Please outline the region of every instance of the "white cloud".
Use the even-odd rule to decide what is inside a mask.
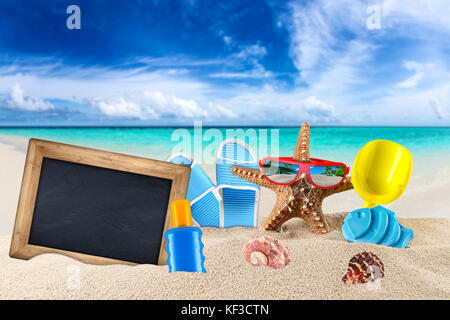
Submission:
[[[191,118],[202,118],[207,116],[207,112],[200,108],[197,103],[193,100],[188,100],[179,98],[172,94],[166,95],[161,92],[149,91],[144,91],[141,99],[140,99],[148,113],[148,111],[153,114],[160,116],[158,117],[178,118],[176,117]]]
[[[387,96],[382,96],[369,102],[366,107],[376,115],[378,121],[382,123],[394,123],[399,121],[410,124],[432,123],[438,121],[440,122],[449,118],[447,116],[450,109],[450,82],[448,77],[442,84],[436,84],[430,88],[417,89],[413,90],[399,90],[391,92]]]
[[[395,37],[409,37],[417,42],[418,38],[428,42],[423,48],[423,56],[432,54],[434,49],[430,47],[430,32],[433,32],[433,41],[438,44],[441,39],[443,44],[447,42],[450,29],[450,7],[447,0],[435,0],[431,6],[428,0],[420,0],[407,2],[394,0],[385,0],[375,4],[381,8],[382,18],[382,25],[381,30],[368,30],[366,24],[369,17],[366,10],[370,4],[363,0],[344,0],[336,1],[319,0],[308,2],[293,1],[289,3],[290,13],[282,17],[290,34],[290,55],[294,64],[299,72],[300,80],[310,85],[322,80],[324,74],[333,69],[348,71],[351,76],[365,78],[364,69],[364,63],[377,63],[373,60],[375,51],[383,45],[383,40]],[[400,88],[414,87],[421,81],[423,69],[419,71],[410,78],[399,84]],[[348,77],[348,73],[342,73],[341,77],[345,82]],[[440,32],[442,36],[438,36],[436,32]]]
[[[330,63],[328,67],[315,74],[310,76],[308,84],[311,92],[319,96],[336,97],[340,97],[349,92],[354,93],[353,86],[363,84],[366,80],[366,76],[363,71],[371,57],[371,51],[374,50],[374,46],[366,42],[354,40],[348,43],[345,52],[333,54],[333,58],[329,59]]]
[[[227,60],[227,66],[234,71],[217,72],[210,74],[209,77],[216,78],[239,79],[265,79],[273,77],[275,75],[270,71],[266,70],[260,61],[267,53],[267,49],[259,44],[240,46],[238,51],[230,55]]]
[[[310,82],[314,80],[316,75],[335,63],[334,58],[345,55],[350,41],[373,43],[383,37],[400,36],[416,40],[421,39],[429,42],[431,31],[435,40],[439,39],[447,43],[450,30],[450,8],[448,0],[417,0],[413,1],[381,0],[372,4],[381,8],[381,30],[371,31],[367,29],[366,23],[369,16],[366,11],[370,3],[365,0],[342,0],[336,1],[320,0],[306,2],[300,1],[291,1],[288,6],[290,10],[288,14],[283,15],[282,19],[290,34],[290,54],[293,62],[298,70],[303,81]],[[367,52],[371,52],[372,46],[367,46]],[[343,33],[351,36],[343,36]]]
[[[311,121],[327,121],[325,122],[333,121],[337,121],[336,117],[335,110],[334,106],[319,100],[314,96],[311,96],[303,101],[304,108],[308,113],[310,117]]]
[[[223,36],[223,40],[226,45],[229,46],[232,44],[232,38],[229,36]]]
[[[121,97],[113,101],[107,102],[99,99],[95,99],[91,102],[93,106],[97,108],[104,114],[108,116],[115,117],[135,118],[144,119],[145,116],[142,108],[133,102],[124,100],[126,99]]]
[[[425,70],[428,69],[432,68],[434,65],[430,63],[425,64],[416,62],[414,61],[404,61],[403,66],[408,70],[414,71],[414,74],[405,80],[396,84],[396,87],[401,88],[415,88],[419,83],[421,81],[425,74]]]
[[[376,61],[376,50],[386,50],[384,36],[390,32],[388,40],[398,35],[396,28],[400,25],[407,26],[409,32],[415,36],[415,22],[412,13],[403,14],[402,19],[394,19],[401,6],[383,15],[382,30],[366,31],[366,12],[367,2],[346,0],[333,2],[319,0],[300,7],[299,2],[291,5],[290,18],[281,19],[283,27],[289,29],[291,42],[290,55],[299,71],[296,87],[278,86],[276,75],[265,69],[262,63],[268,49],[259,43],[241,47],[233,38],[230,45],[234,52],[225,57],[208,60],[197,60],[186,57],[140,58],[116,69],[93,67],[71,67],[54,60],[15,66],[0,67],[0,94],[9,93],[11,83],[21,83],[29,95],[42,99],[59,99],[78,102],[88,100],[95,109],[112,118],[133,118],[147,120],[176,119],[190,121],[196,119],[215,120],[230,124],[230,119],[235,119],[236,124],[248,123],[293,124],[308,120],[315,124],[406,124],[449,124],[450,96],[450,75],[447,61],[440,50],[440,39],[430,38],[423,52],[393,52],[392,56],[383,54],[383,61]],[[253,81],[236,81],[226,87],[216,81],[208,81],[195,77],[194,69],[222,71],[208,75],[215,78],[242,79],[261,79],[264,84]],[[399,80],[394,77],[406,70],[407,74]],[[386,58],[401,59],[399,63],[394,60],[385,62]],[[432,20],[428,18],[417,21],[423,23]],[[342,37],[342,31],[352,35]],[[416,26],[423,31],[426,27]]]
[[[285,25],[287,25],[291,38],[290,54],[295,66],[299,71],[302,80],[308,82],[314,81],[320,73],[336,63],[335,59],[346,55],[347,45],[351,45],[351,42],[337,38],[342,29],[356,34],[364,31],[366,6],[360,2],[344,0],[342,1],[331,1],[319,0],[312,2],[305,3],[297,2],[290,2],[290,14]]]
[[[115,118],[129,118],[147,120],[166,119],[170,120],[215,119],[232,119],[236,117],[236,112],[217,103],[213,97],[209,97],[210,92],[213,96],[216,91],[207,83],[192,78],[188,73],[151,71],[142,72],[140,68],[128,70],[120,70],[92,67],[83,68],[43,63],[37,71],[34,67],[15,65],[0,68],[0,94],[5,91],[9,94],[11,82],[21,82],[34,94],[26,97],[20,87],[15,87],[14,94],[10,100],[10,107],[46,110],[54,106],[44,100],[49,98],[75,102],[82,104],[88,102],[91,107],[108,117]],[[152,90],[147,89],[152,86]]]
[[[411,28],[407,32],[411,32],[411,35],[417,36],[421,30],[426,30],[430,28],[434,29],[436,31],[440,31],[445,33],[450,31],[450,8],[448,0],[416,0],[412,1],[384,0],[380,4],[383,21],[390,27],[395,27],[404,24],[410,24]]]
[[[209,112],[213,114],[213,118],[218,119],[222,118],[229,119],[234,119],[238,118],[237,114],[233,112],[231,108],[226,108],[219,104],[210,102],[207,105]]]
[[[19,84],[15,84],[11,89],[10,93],[9,98],[6,102],[6,104],[9,108],[24,111],[31,111],[33,112],[46,111],[54,108],[53,103],[47,102],[40,98],[35,96],[26,96],[23,90]]]
[[[91,100],[99,98],[104,101],[112,101],[133,91],[144,92],[151,86],[153,91],[168,92],[191,99],[209,89],[208,84],[192,78],[188,73],[173,72],[172,69],[167,70],[143,71],[141,67],[128,69],[117,69],[93,67],[76,67],[64,65],[58,65],[55,70],[55,64],[37,63],[40,66],[38,70],[17,64],[6,67],[0,67],[0,93],[9,93],[11,83],[19,83],[26,88],[29,95],[38,96],[44,99],[56,99],[81,102],[86,99]]]
[[[209,102],[201,108],[196,101],[192,100],[183,99],[171,94],[167,94],[157,91],[142,91],[128,94],[126,98],[120,97],[111,101],[103,101],[99,98],[91,100],[91,105],[107,116],[125,118],[135,118],[143,120],[148,120],[169,119],[176,120],[209,119],[215,119],[223,117],[231,118],[235,117],[234,113],[220,105]]]
[[[436,4],[423,0],[409,2],[384,0],[374,4],[380,6],[382,15],[381,30],[368,30],[366,23],[368,16],[366,9],[371,4],[366,1],[343,0],[337,1],[316,0],[308,2],[290,1],[288,14],[281,14],[280,18],[290,35],[290,56],[298,72],[297,83],[303,86],[295,89],[302,97],[315,96],[336,106],[334,113],[337,119],[349,123],[374,124],[391,124],[406,123],[415,124],[432,123],[448,119],[447,115],[450,108],[450,75],[444,47],[448,41],[450,29],[450,7],[447,0],[436,0]],[[400,43],[387,52],[389,41],[396,38],[405,39],[409,38],[422,45],[413,46],[406,41],[405,45],[414,48],[410,52],[401,50]],[[411,72],[404,79],[395,84],[394,76],[402,73],[402,67]],[[407,60],[395,69],[395,58]],[[420,56],[423,61],[411,61]]]
[[[288,92],[280,92],[270,86],[266,86],[261,89],[252,89],[248,88],[243,92],[229,99],[218,99],[218,102],[228,110],[233,110],[234,114],[245,123],[257,123],[266,122],[273,124],[280,122],[284,122],[290,124],[296,124],[305,121],[309,121],[313,124],[330,123],[338,123],[338,118],[334,106],[311,95],[310,96],[298,91]]]
[[[241,79],[259,79],[270,78],[274,76],[274,74],[270,71],[265,70],[265,69],[261,64],[257,63],[255,63],[252,69],[239,72],[228,72],[214,73],[210,75],[210,77],[215,78]]]
[[[400,82],[397,85],[396,83],[396,87],[401,88],[413,88],[417,86],[419,82],[423,77],[423,75],[424,75],[422,71],[417,71],[416,73],[404,81]]]
[[[265,47],[258,44],[254,44],[252,45],[242,46],[240,47],[240,51],[234,54],[233,53],[233,57],[245,60],[260,58],[264,57],[267,53],[267,49]]]

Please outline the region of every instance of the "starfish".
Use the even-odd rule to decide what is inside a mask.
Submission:
[[[282,224],[294,217],[298,217],[304,219],[313,232],[325,234],[331,231],[324,217],[322,209],[322,203],[325,198],[333,194],[349,190],[353,188],[350,176],[346,177],[342,183],[336,187],[328,189],[321,189],[314,186],[310,183],[306,174],[302,173],[298,180],[291,185],[278,185],[273,183],[266,179],[262,173],[258,170],[237,166],[233,166],[231,170],[233,174],[248,181],[269,189],[276,193],[276,203],[272,211],[263,223],[261,228],[267,230],[276,230],[280,228]],[[299,135],[293,157],[294,160],[302,162],[310,162],[310,130],[309,125],[306,121],[302,126]]]

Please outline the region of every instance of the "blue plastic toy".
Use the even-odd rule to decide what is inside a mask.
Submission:
[[[395,213],[379,205],[372,208],[364,208],[353,211],[348,214],[344,220],[342,231],[346,240],[359,243],[371,243],[399,248],[405,248],[414,237],[414,233],[412,229],[403,227],[397,220]]]

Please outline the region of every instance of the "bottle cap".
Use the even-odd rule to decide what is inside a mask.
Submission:
[[[192,225],[192,220],[191,209],[189,201],[184,199],[178,199],[180,200],[176,200],[172,201],[171,206],[172,227],[174,228],[183,227],[191,227]]]

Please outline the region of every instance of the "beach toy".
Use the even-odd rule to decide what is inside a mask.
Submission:
[[[366,144],[357,154],[352,171],[352,182],[356,192],[364,199],[363,208],[350,212],[344,220],[342,231],[344,236],[347,241],[372,243],[400,248],[405,248],[414,237],[413,230],[401,226],[396,217],[395,213],[379,205],[391,202],[399,198],[406,188],[412,171],[412,156],[408,149],[394,142],[386,140],[375,140]]]
[[[252,239],[244,245],[244,258],[250,263],[255,266],[262,266],[260,265],[268,266],[275,269],[281,268],[290,262],[290,255],[288,249],[276,239],[269,236],[259,236]]]
[[[201,237],[202,233],[200,229],[192,226],[192,219],[189,201],[183,199],[172,201],[171,205],[172,229],[167,230],[164,236],[167,242],[166,248],[165,249],[168,254],[167,264],[169,265],[169,272],[183,271],[192,272],[201,272],[206,273],[206,270],[204,266],[203,245],[201,241]]]
[[[260,187],[248,181],[242,179],[232,174],[231,168],[236,165],[240,165],[246,168],[258,169],[258,164],[257,157],[252,149],[245,143],[237,139],[226,139],[219,147],[216,154],[216,168],[217,188],[219,189],[222,200],[220,215],[220,226],[225,228],[234,226],[257,227],[257,222],[259,205]]]
[[[405,228],[397,221],[395,213],[381,206],[377,206],[373,208],[364,208],[353,211],[348,214],[344,220],[342,231],[345,239],[352,242],[363,243],[371,243],[399,248],[405,248],[414,237],[413,229]]]
[[[405,190],[411,175],[412,167],[412,156],[408,149],[397,143],[386,140],[375,140],[366,144],[357,154],[352,170],[352,181],[355,191],[364,199],[363,208],[373,207],[379,204],[385,204],[396,200]]]
[[[193,160],[189,155],[182,153],[174,153],[166,160],[169,162],[186,165],[191,167],[190,178],[186,198],[190,202],[193,222],[195,225],[203,227],[220,227],[220,208],[221,198],[218,190],[215,185],[200,165]]]
[[[239,177],[255,184],[269,189],[276,193],[276,203],[271,212],[262,225],[262,228],[266,230],[273,230],[280,229],[283,224],[293,218],[298,217],[304,219],[312,231],[319,234],[324,234],[331,231],[324,217],[322,209],[322,202],[327,197],[337,193],[352,189],[352,183],[350,177],[345,177],[340,184],[334,187],[326,189],[315,187],[309,180],[308,175],[302,174],[293,184],[280,186],[268,180],[258,168],[254,169],[236,165],[231,168],[231,172],[235,175]],[[293,160],[310,163],[310,130],[309,125],[306,121],[301,127],[296,146],[294,151]]]
[[[354,256],[350,261],[348,265],[348,270],[347,274],[343,276],[342,281],[346,284],[350,284],[365,283],[384,277],[384,266],[381,260],[373,253],[364,251]]]

